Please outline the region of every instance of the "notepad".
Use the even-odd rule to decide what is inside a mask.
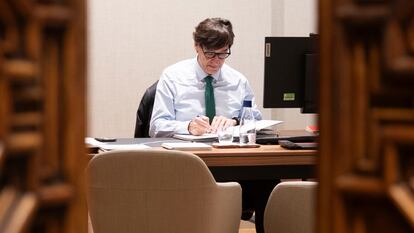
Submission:
[[[162,143],[162,145],[161,146],[167,149],[176,150],[210,150],[213,148],[209,145],[204,143],[200,143],[194,142],[196,143],[190,142],[180,142],[176,143]]]

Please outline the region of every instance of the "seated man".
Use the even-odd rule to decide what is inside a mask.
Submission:
[[[231,22],[225,19],[217,18],[208,18],[200,23],[193,34],[194,44],[197,57],[181,61],[166,68],[161,75],[157,88],[149,132],[151,137],[170,137],[176,134],[186,134],[199,135],[209,132],[215,132],[222,127],[238,124],[244,100],[254,100],[254,95],[248,81],[244,75],[224,63],[226,59],[231,53],[231,47],[233,43],[234,35]],[[263,232],[262,217],[267,198],[274,186],[278,182],[262,182],[257,186],[252,182],[241,182],[243,191],[243,201],[244,213],[256,211],[256,227],[259,232]],[[253,103],[253,115],[258,121],[262,118],[260,112]],[[248,219],[252,215],[244,214],[244,218]]]

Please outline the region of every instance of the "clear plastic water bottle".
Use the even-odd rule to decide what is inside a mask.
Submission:
[[[252,109],[252,101],[250,100],[244,100],[243,105],[242,114],[240,120],[239,136],[239,140],[240,144],[255,144],[256,142],[256,123]]]

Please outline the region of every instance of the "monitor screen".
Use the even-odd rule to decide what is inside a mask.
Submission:
[[[263,106],[266,108],[301,108],[302,113],[317,113],[317,92],[318,64],[317,35],[312,33],[310,37],[265,37],[265,61],[264,84],[264,102]]]

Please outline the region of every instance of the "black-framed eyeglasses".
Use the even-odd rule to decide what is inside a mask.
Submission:
[[[203,50],[204,56],[209,59],[211,59],[217,56],[220,59],[224,59],[230,56],[231,52],[230,48],[228,51],[229,52],[224,53],[220,53],[209,51],[204,51],[204,48]]]

